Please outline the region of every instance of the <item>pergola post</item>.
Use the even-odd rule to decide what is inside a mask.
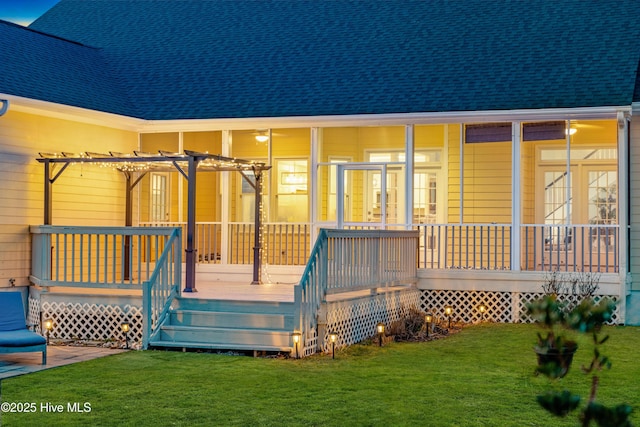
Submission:
[[[197,292],[195,285],[195,277],[196,263],[194,243],[196,215],[196,172],[198,161],[194,155],[189,155],[187,180],[188,186],[188,203],[187,222],[186,251],[185,263],[186,267],[185,284],[184,292]]]
[[[52,183],[50,175],[50,163],[47,159],[44,162],[44,225],[52,225],[52,195],[51,197],[52,189]]]
[[[261,284],[261,273],[260,269],[261,265],[261,257],[262,247],[261,243],[262,233],[261,217],[262,209],[262,170],[254,170],[255,184],[255,201],[254,206],[255,210],[254,215],[254,246],[253,250],[254,254],[253,271],[253,279],[252,284]]]
[[[126,180],[125,199],[125,226],[130,227],[132,226],[132,198],[131,194],[132,190],[131,179],[131,172],[124,172]],[[124,279],[128,281],[131,277],[131,262],[130,258],[131,254],[131,236],[127,234],[124,238]]]

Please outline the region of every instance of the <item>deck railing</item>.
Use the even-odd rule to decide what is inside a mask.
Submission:
[[[520,239],[521,261],[520,270],[531,271],[570,271],[617,272],[619,267],[619,225],[544,225],[532,224],[522,226]],[[508,224],[417,224],[412,227],[420,232],[419,267],[427,269],[457,269],[508,270],[512,268],[511,246],[513,227]]]
[[[181,265],[182,249],[180,228],[174,228],[172,233],[165,245],[164,250],[156,262],[155,268],[149,279],[143,283],[143,348],[147,348],[150,341],[159,331],[159,327],[164,321],[169,312],[170,306],[174,297],[179,296],[182,276]]]
[[[234,222],[227,225],[228,236],[227,249],[223,250],[223,240],[222,236],[223,224],[219,222],[200,222],[196,224],[195,245],[198,263],[205,264],[222,264],[226,258],[226,263],[248,265],[253,264],[255,224],[247,222]],[[311,225],[306,223],[264,223],[263,228],[263,261],[272,265],[295,265],[302,266],[307,262],[311,240]],[[181,227],[183,232],[183,239],[186,239],[186,223],[174,222],[168,223],[160,222],[158,223],[143,223],[142,226],[158,226]],[[183,241],[184,246],[187,241]]]
[[[32,234],[32,269],[31,282],[41,286],[60,286],[75,287],[141,289],[144,282],[150,280],[157,262],[164,250],[175,229],[162,227],[158,228],[138,227],[88,227],[48,226],[32,226],[30,230]],[[178,255],[176,263],[181,261]]]
[[[619,263],[619,227],[615,225],[546,225],[533,224],[520,226],[520,270],[531,271],[551,270],[617,272]],[[419,268],[432,269],[509,270],[513,268],[512,248],[513,228],[511,224],[413,224],[412,228],[419,232]],[[226,255],[221,249],[223,224],[219,223],[198,223],[196,227],[196,244],[199,263],[251,264],[253,260],[254,228],[253,223],[231,223],[227,226],[228,240]],[[266,223],[264,227],[263,262],[273,265],[304,265],[308,259],[309,245],[313,238],[310,224]],[[187,227],[184,223],[166,223],[165,225]],[[369,231],[380,228],[372,226]]]
[[[521,239],[523,251],[522,265],[524,270],[559,271],[583,271],[607,273],[619,272],[619,225],[523,225]]]
[[[464,269],[503,270],[511,268],[510,248],[511,244],[511,225],[507,224],[417,224],[412,227],[418,230],[420,235],[419,267],[427,269]]]
[[[418,233],[414,231],[368,230],[349,230],[321,229],[299,284],[294,289],[296,312],[296,329],[302,332],[304,338],[317,327],[317,312],[327,295],[413,283],[417,282],[417,259]],[[303,349],[307,342],[303,341]]]

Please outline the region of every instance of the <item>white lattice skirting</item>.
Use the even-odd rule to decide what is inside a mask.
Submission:
[[[328,334],[332,332],[337,333],[336,348],[345,347],[362,341],[375,335],[377,322],[383,322],[387,327],[404,316],[411,307],[420,307],[420,298],[421,292],[414,288],[396,291],[392,291],[360,298],[326,303],[326,325],[322,339],[317,345],[325,352],[331,351]]]
[[[430,312],[437,316],[444,317],[444,307],[448,305],[452,307],[454,311],[452,321],[467,323],[474,323],[482,320],[504,323],[532,323],[533,319],[526,314],[526,305],[531,302],[544,296],[542,293],[499,292],[477,291],[432,290],[422,290],[420,309],[426,312]],[[570,294],[560,294],[558,299],[572,303],[576,303],[578,297]],[[610,323],[619,324],[620,313],[618,305]],[[483,319],[478,309],[481,304],[486,305],[487,311]],[[617,302],[618,296],[607,296]],[[599,295],[594,298],[599,300],[606,295]]]
[[[143,326],[142,307],[127,305],[122,306],[101,304],[50,302],[44,302],[40,305],[38,300],[29,298],[29,321],[38,325],[42,319],[53,319],[53,328],[49,335],[51,339],[109,341],[125,341],[125,336],[121,329],[121,324],[127,321],[130,325],[128,336],[129,341],[141,341]]]

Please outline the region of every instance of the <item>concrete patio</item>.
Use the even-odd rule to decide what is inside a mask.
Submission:
[[[0,380],[20,375],[36,372],[43,370],[80,362],[121,353],[128,350],[97,347],[73,346],[48,346],[47,351],[47,365],[41,365],[41,353],[36,352],[28,353],[20,353],[4,354],[0,355]]]

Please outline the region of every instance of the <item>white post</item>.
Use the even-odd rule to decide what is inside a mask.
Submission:
[[[464,196],[464,123],[460,123],[460,135],[459,148],[460,154],[459,154],[460,184],[459,191],[460,195],[459,208],[459,224],[463,224],[463,210],[464,206],[463,202]]]
[[[618,184],[618,194],[617,198],[618,206],[618,218],[619,236],[618,240],[619,250],[619,279],[620,283],[619,294],[620,313],[621,317],[620,322],[625,323],[627,280],[629,243],[628,238],[629,216],[628,218],[629,206],[629,179],[630,173],[628,160],[630,155],[627,143],[629,139],[629,123],[623,112],[618,112],[618,157],[618,176],[617,180]]]
[[[321,129],[315,127],[311,128],[310,137],[311,139],[310,144],[311,170],[309,191],[310,197],[310,217],[309,217],[311,226],[308,252],[311,253],[316,240],[317,232],[316,225],[320,220],[318,205],[319,205],[319,188],[320,184],[318,176],[319,176],[319,165],[321,134]]]
[[[521,210],[521,169],[520,165],[521,159],[521,122],[512,122],[512,196],[511,231],[511,245],[510,249],[511,253],[511,271],[521,271],[521,223],[522,219]]]
[[[181,223],[184,221],[184,216],[183,207],[184,203],[183,196],[184,198],[183,186],[183,182],[180,178],[178,181],[178,202],[179,200],[178,207],[178,222]],[[182,131],[178,133],[179,138],[178,143],[179,143],[178,150],[179,153],[183,153],[184,149],[184,136]]]
[[[414,125],[405,125],[405,159],[406,163],[405,176],[405,225],[405,229],[410,230],[413,222],[413,205],[414,203],[413,198],[414,176],[414,160],[415,132]]]
[[[228,263],[229,231],[230,201],[231,197],[230,190],[230,176],[231,172],[227,171],[223,171],[220,178],[221,206],[221,248],[220,261],[223,265]],[[231,157],[232,145],[232,138],[231,131],[227,130],[223,130],[222,133],[221,149],[222,151],[221,155],[227,157]]]

